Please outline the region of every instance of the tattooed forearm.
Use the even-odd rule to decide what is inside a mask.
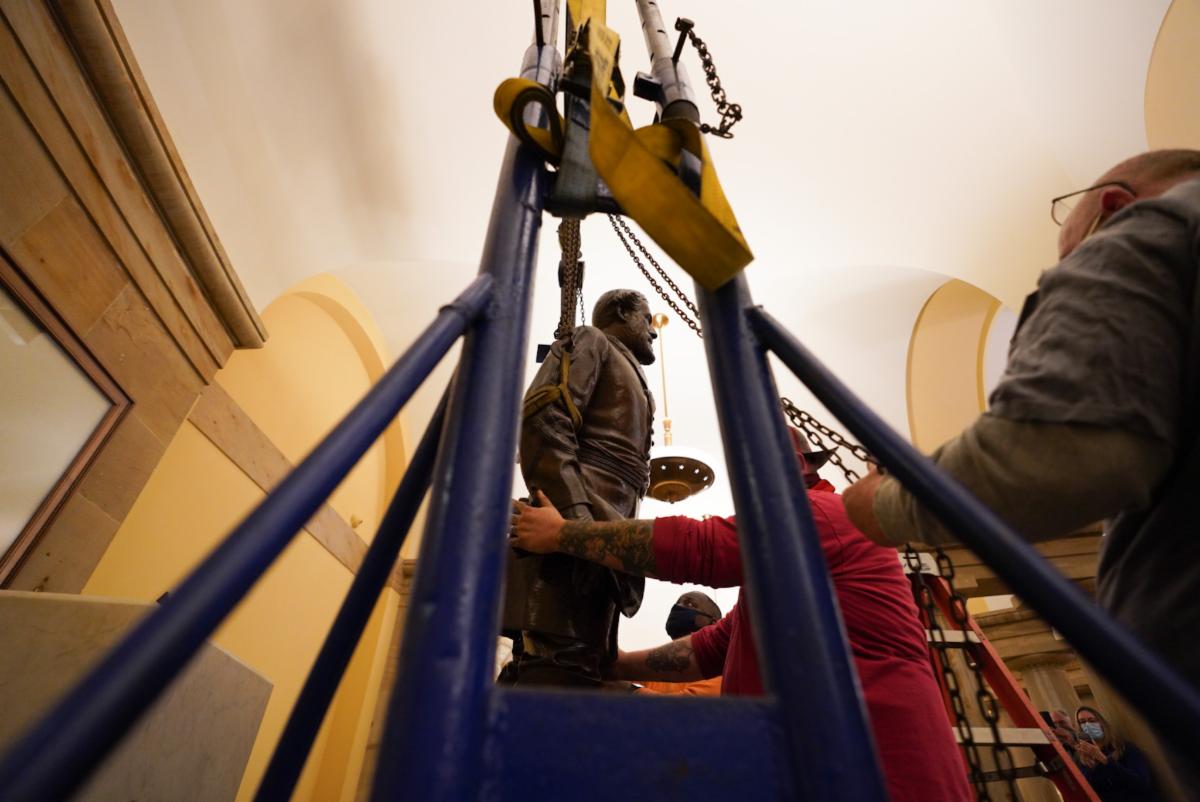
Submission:
[[[645,657],[645,666],[656,674],[686,674],[693,663],[693,650],[690,637],[685,637],[649,651]]]
[[[566,520],[560,532],[559,551],[591,561],[600,563],[632,575],[655,576],[655,562],[653,546],[653,520],[625,520],[605,522]]]

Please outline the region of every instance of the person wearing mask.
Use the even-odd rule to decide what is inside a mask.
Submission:
[[[791,429],[815,525],[837,597],[880,757],[887,790],[893,802],[966,802],[973,798],[938,686],[931,669],[925,633],[910,588],[894,549],[874,545],[849,523],[838,493],[816,472],[830,452],[811,452],[801,432]],[[515,501],[511,545],[536,553],[564,552],[629,574],[728,588],[742,584],[742,571],[735,517],[698,520],[684,517],[600,522],[564,520],[545,498],[537,508]],[[754,633],[744,589],[735,606],[720,622],[656,648],[621,654],[610,671],[614,679],[638,682],[648,680],[688,681],[721,675],[723,695],[761,696],[764,692],[754,640],[774,633]]]
[[[668,636],[674,640],[686,637],[721,620],[723,612],[711,597],[699,591],[691,591],[681,595],[670,610],[665,627]],[[651,680],[642,683],[641,692],[669,695],[704,696],[719,696],[721,692],[721,676],[712,677],[688,682],[655,681]]]
[[[1125,741],[1115,734],[1106,720],[1094,707],[1082,706],[1076,712],[1079,735],[1076,756],[1083,774],[1102,802],[1158,802],[1162,797],[1155,787],[1148,761],[1143,753],[1133,744]]]

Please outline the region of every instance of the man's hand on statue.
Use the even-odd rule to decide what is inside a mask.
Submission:
[[[536,554],[546,554],[558,551],[564,519],[542,491],[534,490],[535,496],[540,506],[535,507],[517,500],[513,500],[513,513],[511,521],[510,540],[511,546]]]
[[[872,541],[881,545],[891,545],[875,514],[874,503],[878,488],[884,477],[878,471],[875,466],[871,465],[866,476],[857,481],[844,492],[842,498],[845,509],[850,520],[858,529]]]

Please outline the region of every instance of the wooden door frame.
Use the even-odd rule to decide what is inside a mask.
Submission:
[[[111,405],[58,480],[54,484],[15,540],[0,557],[0,587],[4,587],[75,489],[89,466],[113,431],[132,405],[131,400],[40,294],[25,278],[7,252],[0,248],[0,286],[10,294],[30,317],[38,323],[91,381],[110,400]]]

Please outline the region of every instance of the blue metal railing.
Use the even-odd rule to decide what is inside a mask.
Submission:
[[[346,666],[431,480],[431,501],[373,793],[373,800],[563,799],[561,780],[587,778],[566,791],[583,800],[639,795],[641,782],[658,798],[711,799],[737,789],[744,798],[802,797],[817,800],[883,800],[886,796],[843,628],[765,353],[770,348],[881,461],[1146,715],[1151,724],[1178,743],[1189,743],[1200,729],[1200,694],[1091,603],[993,515],[878,419],[770,316],[754,306],[742,275],[715,292],[697,290],[706,348],[739,524],[747,587],[756,637],[768,699],[732,703],[644,700],[495,689],[491,681],[521,388],[538,239],[549,181],[539,156],[510,137],[500,174],[478,278],[432,324],[344,420],[184,582],[6,754],[0,764],[0,798],[41,802],[67,797],[151,704],[365,452],[459,336],[467,335],[456,377],[418,447],[309,674],[257,793],[259,801],[288,799]],[[669,714],[734,752],[739,746],[757,751],[714,772],[709,754],[656,729]],[[561,62],[551,34],[543,33],[527,52],[521,74],[554,88]],[[612,771],[604,763],[613,753],[625,762]],[[556,732],[550,743],[538,744],[541,732]],[[639,759],[665,767],[632,765]]]
[[[145,618],[41,720],[8,751],[0,765],[0,789],[4,800],[36,802],[66,798],[89,774],[178,673],[348,473],[396,415],[453,344],[478,317],[493,295],[493,279],[481,275],[452,303],[441,310],[434,321],[345,418],[179,586],[166,602]]]
[[[942,474],[933,464],[881,420],[771,315],[759,308],[747,309],[748,319],[765,346],[777,354],[823,405],[926,506],[1004,581],[1008,588],[1047,621],[1169,741],[1178,745],[1194,743],[1200,728],[1200,691],[1186,681],[1061,574],[1053,566],[960,485]]]
[[[444,396],[411,458],[401,482],[368,549],[300,693],[267,767],[255,798],[259,802],[290,799],[323,720],[379,596],[395,563],[430,483],[445,418],[446,397]]]
[[[748,330],[743,312],[752,305],[746,277],[740,274],[713,293],[697,287],[706,350],[736,510],[745,581],[755,632],[771,634],[755,638],[766,690],[779,699],[793,782],[800,798],[828,800],[887,800],[871,733],[832,587],[793,448],[787,434],[775,383],[764,354]]]

